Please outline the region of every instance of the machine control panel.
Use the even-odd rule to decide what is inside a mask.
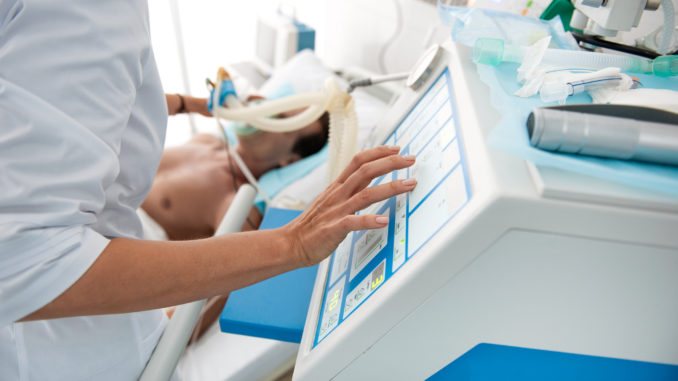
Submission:
[[[402,147],[401,154],[415,154],[418,160],[411,168],[392,172],[376,180],[373,185],[410,177],[417,178],[418,184],[413,191],[373,205],[360,212],[366,214],[381,214],[390,217],[388,226],[378,229],[350,233],[332,254],[313,346],[317,345],[354,312],[398,271],[407,266],[407,262],[448,222],[467,204],[471,196],[470,183],[459,132],[456,108],[449,70],[445,69],[410,110],[383,144],[394,144]]]

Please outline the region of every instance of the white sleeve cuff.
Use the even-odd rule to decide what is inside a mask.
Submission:
[[[94,262],[110,241],[101,235],[86,227],[78,226],[76,227],[23,230],[16,233],[6,240],[0,240],[0,327],[7,325],[39,309],[53,300],[64,292],[82,276]]]

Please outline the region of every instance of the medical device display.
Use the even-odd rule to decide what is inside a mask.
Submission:
[[[593,52],[576,51],[559,49],[547,49],[541,62],[561,66],[568,66],[597,68],[618,67],[623,71],[638,73],[645,73],[665,77],[678,75],[678,56],[660,56],[653,60],[636,57]],[[512,62],[521,63],[530,48],[512,45],[505,45],[503,40],[492,38],[479,38],[474,45],[473,54],[474,62],[496,66],[503,62]]]
[[[537,108],[528,116],[527,127],[530,142],[533,146],[547,150],[568,153],[651,162],[663,164],[678,165],[678,114],[646,107],[623,105],[568,105],[552,107]]]
[[[389,216],[389,225],[380,229],[350,233],[332,255],[321,310],[318,321],[314,346],[318,344],[355,311],[382,285],[386,282],[416,254],[422,246],[466,204],[472,196],[458,126],[456,107],[451,87],[449,70],[445,70],[394,130],[383,144],[396,144],[402,147],[402,154],[417,154],[417,162],[408,172],[401,170],[388,174],[376,180],[374,185],[398,179],[413,177],[418,178],[418,185],[411,193],[400,195],[369,207],[359,213],[371,214],[376,213]]]

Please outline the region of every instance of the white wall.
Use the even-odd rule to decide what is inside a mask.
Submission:
[[[215,78],[218,67],[230,63],[247,60],[254,56],[256,17],[259,12],[272,12],[276,9],[277,1],[270,0],[248,1],[226,0],[176,0],[183,38],[188,76],[188,92],[183,83],[175,35],[175,29],[171,11],[172,0],[149,0],[152,40],[165,93],[188,93],[195,96],[204,97],[208,95],[205,85],[205,77]],[[191,136],[188,117],[181,115],[169,119],[166,145],[174,145],[186,140]],[[216,127],[213,120],[199,116],[193,116],[199,131],[208,131]]]
[[[386,43],[397,33],[395,38],[385,51],[385,72],[396,72],[409,70],[416,60],[424,50],[427,35],[433,27],[440,24],[435,5],[413,0],[344,0],[342,1],[327,2],[326,13],[326,22],[323,26],[324,32],[322,43],[324,49],[320,51],[322,59],[330,65],[337,67],[358,66],[377,72],[382,72],[379,62],[379,57]],[[398,6],[400,10],[400,19],[398,15]]]

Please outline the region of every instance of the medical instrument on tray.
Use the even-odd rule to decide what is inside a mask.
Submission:
[[[533,146],[550,151],[648,162],[672,165],[678,165],[678,114],[647,107],[620,105],[583,104],[535,108],[527,120],[527,129],[530,142]]]
[[[406,79],[406,85],[413,90],[417,90],[429,77],[433,68],[440,58],[442,49],[437,43],[429,48],[415,64],[412,70],[408,72],[378,76],[351,81],[349,84],[348,93],[352,92],[357,87],[361,87],[374,85],[380,83]]]
[[[620,73],[619,68],[611,67],[594,72],[580,73],[569,73],[566,77],[548,81],[546,79],[539,89],[540,97],[543,102],[551,102],[556,101],[564,103],[568,96],[570,96],[587,91],[605,88],[612,88],[619,87],[624,80],[625,88],[634,87],[637,82],[627,75]]]
[[[666,77],[678,75],[678,56],[661,56],[651,60],[642,58],[594,52],[575,51],[558,49],[546,49],[542,62],[564,66],[586,67],[593,68],[618,67],[623,71],[637,73],[654,74],[662,77]],[[476,42],[473,49],[473,62],[495,66],[503,62],[514,62],[521,63],[523,58],[530,48],[516,45],[505,45],[503,40],[491,38],[479,38]]]
[[[220,68],[212,103],[217,105],[213,112],[220,126],[221,131],[225,134],[223,127],[219,122],[220,118],[236,121],[241,121],[263,131],[274,132],[290,132],[307,126],[320,118],[326,110],[329,114],[329,154],[328,158],[329,170],[328,182],[335,179],[355,154],[357,138],[357,119],[353,100],[347,92],[341,90],[336,79],[330,77],[326,80],[324,89],[320,92],[294,95],[283,98],[268,101],[252,106],[246,106],[240,102],[235,94],[226,94],[223,107],[217,98],[221,91],[222,82],[228,81],[229,77],[224,69]],[[248,179],[262,195],[267,204],[271,201],[266,197],[245,165],[234,150],[230,150],[233,154],[237,164],[243,171]],[[305,107],[305,111],[288,118],[276,119],[272,117],[283,112]]]

